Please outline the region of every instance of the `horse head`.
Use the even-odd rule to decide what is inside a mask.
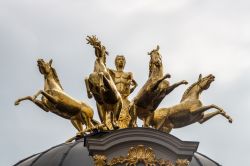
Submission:
[[[210,86],[210,85],[214,80],[215,78],[216,77],[211,74],[210,74],[207,76],[202,78],[202,75],[200,74],[197,82],[194,83],[188,88],[187,89],[184,93],[181,100],[182,101],[190,97],[191,96],[195,96],[193,97],[198,98],[200,93],[204,90],[207,90]]]
[[[200,73],[197,84],[199,86],[200,90],[200,91],[207,90],[210,86],[211,83],[215,80],[215,76],[211,74],[210,74],[207,76],[203,78],[202,79],[202,75]]]
[[[52,70],[52,66],[51,68],[52,62],[52,58],[47,64],[43,59],[39,59],[38,58],[37,63],[40,73],[44,75],[45,76],[47,76]]]
[[[162,65],[162,60],[161,56],[159,52],[159,48],[160,48],[157,44],[157,48],[152,50],[152,51],[147,54],[150,55],[150,63],[153,65],[158,66],[158,67]]]
[[[149,78],[153,73],[161,76],[163,75],[162,64],[162,58],[159,52],[160,47],[157,44],[157,48],[152,50],[152,51],[147,54],[150,55],[149,71],[150,72],[149,74]]]
[[[61,85],[57,74],[55,69],[52,66],[52,62],[53,62],[52,58],[47,64],[43,59],[38,59],[37,62],[38,67],[41,74],[44,75],[45,79],[51,79],[55,80],[56,84],[59,85],[60,89],[64,90],[63,89]]]

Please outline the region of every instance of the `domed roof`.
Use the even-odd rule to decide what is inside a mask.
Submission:
[[[82,138],[81,140],[79,140],[74,143],[64,143],[53,147],[43,152],[36,154],[33,155],[20,161],[16,164],[13,166],[66,166],[83,166],[83,162],[85,166],[93,166],[94,164],[93,159],[89,155],[88,148],[84,147],[83,140]],[[190,166],[219,166],[221,165],[212,160],[206,156],[200,153],[196,152],[193,157],[191,161]]]
[[[222,166],[216,162],[215,161],[200,153],[196,152],[194,155],[190,164],[192,166]]]
[[[81,140],[78,140],[73,143],[64,143],[53,147],[40,153],[36,154],[22,160],[16,164],[14,165],[17,166],[73,166],[71,165],[78,166],[88,165],[90,166],[94,165],[92,158],[89,155],[88,149],[84,146],[84,139],[79,139]]]
[[[109,147],[117,149],[113,152],[118,155],[122,150],[123,146],[127,144],[131,145],[131,139],[136,141],[136,143],[146,141],[147,137],[151,139],[147,141],[152,141],[154,144],[158,139],[160,147],[152,144],[149,147],[155,146],[155,150],[167,147],[171,144],[172,149],[175,145],[182,146],[175,150],[178,151],[177,149],[182,149],[181,153],[185,153],[189,149],[198,149],[192,146],[198,144],[195,142],[190,142],[182,141],[175,137],[169,134],[164,133],[159,131],[145,128],[135,128],[133,129],[124,129],[106,133],[99,133],[85,137],[70,143],[63,143],[48,149],[40,153],[35,154],[18,162],[15,166],[73,166],[83,166],[81,165],[90,166],[94,166],[94,162],[92,157],[93,149],[101,152],[101,149],[110,154]],[[190,163],[189,166],[219,166],[221,165],[202,154],[195,151],[191,155],[189,159]],[[168,155],[172,156],[173,152],[166,154],[164,151],[165,156]],[[130,139],[126,136],[126,134],[130,135]],[[145,146],[148,143],[144,142]],[[168,144],[164,145],[165,141]],[[153,135],[156,139],[154,141]],[[135,136],[132,139],[131,136]],[[115,147],[118,145],[120,147]],[[163,143],[160,139],[162,139]],[[156,135],[159,134],[159,136]],[[119,151],[116,150],[119,149]]]

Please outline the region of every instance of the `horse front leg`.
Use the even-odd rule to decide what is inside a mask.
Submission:
[[[93,95],[90,88],[89,82],[89,78],[87,76],[84,80],[85,82],[87,93],[88,98],[92,98],[93,96]]]
[[[15,101],[15,105],[19,105],[21,101],[28,100],[29,100],[33,102],[34,102],[35,99],[41,94],[41,90],[39,90],[36,94],[32,96],[28,96],[21,98],[20,98]]]
[[[28,100],[29,100],[33,102],[33,98],[30,96],[25,96],[27,97],[20,98],[16,100],[14,104],[17,105],[19,105],[21,101]]]
[[[164,80],[168,78],[171,78],[171,75],[169,74],[164,75],[162,78],[161,78],[158,80],[157,81],[153,86],[153,88],[151,89],[156,90],[157,89],[160,83]]]
[[[129,123],[129,127],[132,128],[137,127],[137,122],[136,124],[137,118],[137,113],[136,109],[137,111],[136,107],[137,107],[134,103],[133,101],[132,104],[131,102],[128,108],[127,107],[130,116],[131,118]]]
[[[52,103],[54,104],[58,104],[58,102],[59,102],[57,98],[44,91],[40,90],[42,91],[40,93],[45,97]]]
[[[28,96],[23,98],[18,99],[15,103],[15,105],[18,105],[21,101],[26,100],[30,100],[31,101],[39,107],[46,112],[49,112],[50,111],[48,107],[41,101],[39,100],[33,98],[35,97]]]
[[[166,95],[167,95],[173,91],[174,89],[183,84],[186,85],[189,83],[185,80],[183,80],[170,86],[166,89],[165,94]]]
[[[218,109],[216,110],[220,111],[220,115],[224,116],[227,120],[228,118],[229,123],[232,123],[233,122],[232,118],[228,115],[226,113],[223,109],[213,104],[212,103],[213,108]]]

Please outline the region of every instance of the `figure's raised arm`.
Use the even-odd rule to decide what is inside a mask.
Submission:
[[[101,58],[106,58],[106,55],[108,55],[108,51],[107,53],[105,46],[102,45],[101,41],[99,41],[97,37],[94,35],[90,36],[87,36],[86,41],[87,39],[87,44],[88,44],[92,45],[95,50],[95,53],[96,57]]]

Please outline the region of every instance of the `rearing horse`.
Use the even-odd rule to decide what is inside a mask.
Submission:
[[[173,128],[178,128],[186,126],[196,122],[203,123],[210,119],[211,118],[217,115],[221,115],[225,117],[231,124],[232,122],[232,118],[226,114],[226,112],[221,108],[213,104],[207,106],[203,106],[201,101],[199,99],[200,95],[203,91],[208,89],[210,86],[211,82],[213,82],[215,78],[215,77],[211,74],[207,76],[203,78],[202,79],[202,75],[200,75],[198,81],[193,84],[185,91],[181,100],[180,104],[174,106],[169,108],[165,108],[157,109],[154,113],[154,117],[152,121],[151,120],[151,125],[155,128],[166,132],[170,132]],[[218,110],[217,111],[205,114],[206,111],[213,108]]]
[[[129,111],[132,119],[130,125],[132,126],[136,126],[136,122],[137,116],[141,119],[142,119],[144,124],[142,125],[145,127],[149,127],[151,119],[153,118],[153,113],[158,106],[164,98],[167,95],[171,92],[177,87],[183,84],[187,84],[187,81],[184,80],[174,84],[170,86],[168,81],[164,79],[169,78],[170,78],[170,74],[163,75],[163,67],[162,60],[161,56],[159,52],[159,46],[157,46],[157,48],[152,50],[148,55],[150,55],[149,70],[149,78],[142,88],[140,90],[137,95],[133,100],[131,103],[131,106]]]
[[[84,132],[94,128],[94,125],[96,125],[99,123],[93,119],[93,112],[92,108],[85,103],[80,101],[76,100],[64,92],[64,91],[59,81],[56,71],[52,66],[52,59],[47,64],[43,59],[39,59],[37,62],[40,73],[44,75],[44,80],[45,84],[44,86],[44,90],[37,91],[39,92],[33,96],[29,96],[18,99],[15,103],[17,106],[21,101],[25,100],[29,100],[31,101],[43,110],[47,112],[52,112],[66,119],[69,119],[73,125],[78,131],[80,135]],[[42,95],[41,100],[36,99],[41,93]],[[84,131],[82,125],[86,125],[86,129]]]
[[[85,80],[88,96],[90,99],[93,95],[96,101],[99,117],[102,123],[110,130],[117,128],[118,128],[117,122],[119,117],[122,106],[122,100],[121,96],[116,87],[115,83],[114,83],[112,78],[106,67],[106,55],[108,55],[108,53],[105,48],[98,39],[94,36],[90,37],[91,36],[87,36],[88,45],[89,44],[93,46],[95,50],[96,59],[94,68],[94,72],[90,74],[88,78],[85,79]]]

